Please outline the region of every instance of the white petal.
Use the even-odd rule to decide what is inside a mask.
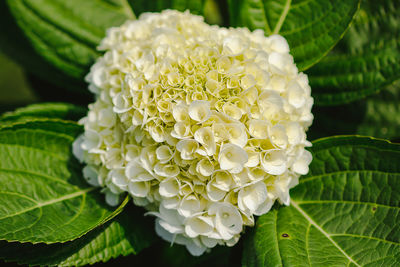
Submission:
[[[248,156],[248,160],[246,164],[244,165],[247,167],[254,167],[258,165],[259,165],[260,160],[259,157],[259,152],[256,152],[255,149],[254,149],[250,147],[246,147],[245,150]]]
[[[172,242],[174,238],[174,234],[173,234],[168,231],[164,229],[166,228],[161,227],[160,223],[160,219],[156,219],[155,222],[155,230],[158,236],[159,236],[166,241],[171,242]]]
[[[166,179],[161,182],[160,181],[159,189],[160,196],[169,197],[167,198],[176,196],[179,192],[180,188],[180,184],[179,181],[175,177],[171,177],[171,178]]]
[[[242,38],[241,38],[237,36],[227,36],[229,37],[225,37],[223,41],[223,46],[224,50],[225,48],[229,49],[230,52],[234,54],[240,54],[247,46]]]
[[[188,112],[188,107],[184,104],[181,104],[174,106],[173,111],[172,113],[175,120],[175,121],[179,122],[186,121],[189,119]]]
[[[214,226],[212,220],[210,217],[200,216],[195,216],[188,218],[186,222],[185,223],[185,232],[190,238],[194,238],[198,236],[199,235],[208,235],[212,230],[213,232]]]
[[[226,129],[228,133],[230,143],[231,143],[238,146],[242,148],[247,144],[248,139],[246,130],[245,126],[241,123],[228,123],[230,124],[226,124]]]
[[[163,146],[159,146],[156,150],[157,159],[160,160],[161,163],[165,163],[172,159],[173,155],[174,155],[172,150],[171,150],[169,146],[165,145],[161,145]]]
[[[165,208],[170,209],[176,209],[178,207],[181,200],[179,196],[174,196],[176,197],[171,197],[163,199],[162,204]]]
[[[115,194],[108,190],[107,190],[105,194],[106,194],[105,199],[107,204],[111,206],[116,206],[118,205],[120,201],[119,196],[118,194]]]
[[[219,201],[223,199],[226,194],[226,191],[224,191],[218,188],[216,188],[212,182],[211,180],[207,185],[206,190],[207,188],[207,194],[208,198],[212,201]]]
[[[181,152],[181,158],[185,160],[189,160],[194,159],[194,154],[198,148],[198,143],[194,140],[191,139],[187,140],[182,140],[177,143],[176,147],[179,152]]]
[[[249,121],[249,131],[250,135],[256,138],[262,139],[266,139],[268,136],[268,130],[269,124],[267,121],[263,120],[254,120],[254,119]]]
[[[189,114],[190,118],[198,122],[203,122],[207,120],[210,116],[211,114],[210,108],[210,104],[208,101],[200,100],[196,100],[192,102],[189,107]]]
[[[236,207],[229,203],[213,203],[209,209],[209,214],[216,214],[216,228],[221,236],[224,240],[228,240],[232,238],[236,234],[240,233],[242,230],[243,221],[241,215]]]
[[[126,190],[129,181],[125,175],[123,169],[114,169],[110,171],[108,175],[111,179],[114,185],[115,185],[122,190]]]
[[[179,214],[185,217],[188,217],[199,211],[200,211],[201,206],[200,204],[200,200],[194,195],[188,195],[190,196],[186,196],[182,199],[178,209]]]
[[[279,53],[288,53],[289,51],[289,46],[285,38],[280,35],[276,34],[274,35],[270,35],[268,38],[268,42],[270,43],[271,49]]]
[[[241,210],[245,210],[248,209],[252,212],[254,213],[255,209],[256,211],[260,205],[266,200],[267,196],[267,189],[264,182],[257,182],[257,183],[243,188],[239,191],[238,198],[238,205]]]
[[[203,254],[206,250],[208,248],[204,246],[200,246],[196,244],[191,240],[190,239],[187,245],[186,243],[186,247],[190,254],[194,256],[199,256]]]
[[[84,140],[84,136],[82,133],[73,143],[73,155],[82,163],[84,159],[84,151],[81,146]]]
[[[312,155],[309,151],[305,150],[304,151],[301,155],[295,162],[292,166],[292,170],[295,172],[300,174],[303,175],[307,174],[309,170],[309,164],[311,163],[312,159]]]
[[[232,144],[225,144],[222,148],[220,152],[218,160],[220,164],[221,169],[230,171],[232,173],[237,173],[241,172],[243,168],[245,163],[248,161],[248,157],[246,152],[243,149],[236,145]]]
[[[100,186],[99,179],[99,175],[97,171],[94,166],[88,165],[83,168],[83,175],[84,177],[90,185],[95,186],[95,187]]]
[[[215,247],[218,243],[218,240],[213,238],[210,238],[206,236],[200,236],[200,239],[201,241],[206,247],[211,248]]]
[[[145,182],[141,181],[139,182],[130,182],[128,185],[129,192],[134,196],[137,197],[146,197],[150,190],[150,186],[148,182]]]
[[[211,129],[211,127],[204,127],[199,129],[195,132],[194,137],[196,141],[203,145],[207,153],[207,155],[211,156],[215,154],[216,150],[216,144],[214,139],[214,135]]]
[[[266,152],[265,153],[261,160],[261,165],[265,172],[272,175],[280,175],[284,173],[286,171],[287,167],[287,159],[285,153],[281,150],[270,150]]]
[[[112,100],[114,105],[113,110],[114,112],[119,113],[123,113],[128,111],[133,107],[131,106],[130,106],[126,97],[123,93],[119,93]]]
[[[301,108],[306,102],[307,97],[302,87],[300,87],[300,85],[295,82],[294,82],[289,85],[289,86],[287,94],[289,103],[296,108]]]
[[[270,139],[272,144],[282,149],[286,149],[286,148],[288,144],[288,138],[286,134],[286,130],[284,126],[279,124],[277,124],[272,127],[270,127],[269,132]]]
[[[264,202],[260,204],[258,208],[253,212],[255,216],[260,216],[268,212],[272,207],[274,203],[274,201],[272,199],[268,198],[266,198]]]
[[[212,163],[209,159],[205,159],[205,158],[199,161],[196,166],[196,171],[202,175],[205,176],[211,176],[214,170],[214,167]]]
[[[99,133],[95,131],[91,130],[86,130],[84,134],[84,139],[81,145],[81,148],[90,152],[95,149],[99,148],[99,147],[101,143],[101,137]]]

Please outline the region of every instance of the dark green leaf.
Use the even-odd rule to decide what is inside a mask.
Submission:
[[[349,0],[343,1],[325,0],[234,0],[229,0],[231,26],[244,26],[253,30],[258,28],[264,30],[266,35],[279,33],[285,37],[289,44],[291,53],[294,57],[296,64],[300,70],[305,70],[313,65],[326,55],[341,38],[349,26],[359,6],[359,0]]]
[[[6,1],[0,1],[0,25],[2,30],[0,32],[0,51],[14,60],[22,66],[23,66],[25,71],[51,83],[63,88],[66,88],[73,91],[82,93],[86,91],[86,86],[83,81],[69,77],[61,71],[55,68],[35,51],[30,42],[16,23],[15,20],[10,11]]]
[[[63,242],[75,239],[107,221],[120,212],[126,203],[127,199],[117,208],[112,208],[105,204],[103,196],[97,188],[92,187],[87,184],[81,174],[81,167],[71,154],[71,147],[75,137],[82,131],[80,126],[75,123],[56,120],[36,120],[0,129],[0,189],[0,202],[2,203],[0,211],[0,240],[37,243],[41,242],[48,243]]]
[[[345,36],[338,49],[334,51],[315,66],[307,71],[312,89],[312,94],[315,99],[315,104],[323,106],[347,103],[364,97],[380,90],[391,84],[400,78],[400,20],[398,16],[398,11],[400,7],[400,2],[391,0],[375,1],[371,0],[363,2],[362,9],[354,25]]]
[[[100,261],[105,262],[112,258],[134,254],[136,254],[154,242],[155,238],[153,227],[154,224],[152,218],[143,218],[143,210],[136,208],[130,207],[126,209],[113,220],[104,225],[99,227],[78,239],[73,241],[60,244],[53,244],[49,245],[43,244],[31,244],[27,243],[23,244],[15,242],[10,243],[5,241],[0,242],[0,258],[9,261],[16,262],[20,264],[39,265],[78,266],[95,263]]]
[[[7,2],[18,24],[30,41],[36,52],[40,55],[52,65],[61,70],[68,75],[77,78],[82,78],[88,72],[88,68],[99,55],[96,49],[107,28],[121,24],[128,18],[135,18],[126,0],[116,0],[112,1],[100,0],[90,0],[84,1],[72,0],[68,1],[58,0],[23,0],[17,1],[9,0]]]
[[[349,104],[330,107],[314,107],[313,112],[315,117],[314,122],[307,134],[311,139],[319,138],[327,136],[342,134],[357,134],[377,137],[378,138],[392,139],[400,137],[400,83],[397,83],[383,90],[379,94],[370,96],[365,99],[356,101]],[[335,127],[332,127],[332,122],[334,122]]]
[[[322,139],[314,142],[312,149],[313,161],[310,166],[310,171],[291,192],[292,201],[290,207],[281,207],[261,216],[245,243],[243,266],[400,266],[400,227],[398,223],[400,216],[400,145],[366,137],[358,137],[342,136]]]

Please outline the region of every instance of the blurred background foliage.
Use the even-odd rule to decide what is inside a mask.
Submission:
[[[3,53],[0,52],[0,112],[6,111],[18,106],[23,106],[27,104],[36,102],[39,100],[37,96],[32,89],[28,81],[25,73],[21,67],[16,63],[9,58]]]

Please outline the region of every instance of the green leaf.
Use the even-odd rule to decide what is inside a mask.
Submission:
[[[0,1],[0,25],[2,30],[0,32],[0,51],[14,60],[19,64],[24,67],[24,69],[27,73],[32,74],[50,82],[60,87],[66,88],[82,94],[85,92],[87,87],[83,81],[69,77],[64,73],[54,67],[42,57],[36,53],[29,40],[24,34],[15,21],[15,20],[10,11],[6,1]]]
[[[115,257],[139,253],[142,249],[146,248],[155,241],[154,226],[152,218],[143,218],[143,210],[131,206],[126,209],[113,220],[99,227],[78,239],[61,244],[53,244],[49,245],[43,244],[35,244],[11,242],[4,241],[0,242],[0,258],[7,261],[16,262],[20,264],[39,265],[80,266],[89,264],[93,264],[100,261],[105,262]]]
[[[307,134],[311,140],[317,138],[334,135],[343,134],[357,134],[378,137],[376,138],[394,139],[400,137],[400,83],[399,82],[381,91],[379,94],[370,96],[365,99],[353,102],[349,104],[330,107],[315,107],[313,110],[314,117],[314,122]],[[332,127],[333,120],[335,123],[335,127]]]
[[[78,120],[86,115],[86,109],[82,107],[66,103],[41,103],[37,104],[33,104],[25,107],[19,108],[11,112],[7,112],[0,116],[0,127],[18,122],[22,122],[40,118],[47,118],[67,120],[71,120],[75,121]]]
[[[400,266],[400,227],[398,223],[400,216],[400,145],[390,143],[386,141],[365,137],[342,136],[320,139],[312,144],[313,161],[310,166],[310,171],[291,192],[291,205],[287,207],[280,207],[260,217],[245,242],[243,266]]]
[[[307,69],[316,63],[327,54],[342,37],[350,24],[359,7],[359,0],[349,0],[343,1],[325,0],[234,0],[229,0],[230,18],[231,26],[245,26],[252,30],[257,29],[263,29],[266,35],[276,34],[278,33],[286,38],[289,44],[291,53],[294,57],[296,63],[300,71]]]
[[[175,9],[181,11],[190,10],[191,13],[196,14],[202,15],[204,11],[204,8],[206,0],[155,0],[151,1],[143,0],[129,0],[129,2],[135,12],[138,16],[144,12],[160,12],[165,9]]]
[[[362,9],[353,27],[349,30],[339,48],[325,58],[318,64],[307,71],[316,105],[324,106],[331,105],[336,105],[346,103],[363,98],[384,88],[400,78],[400,35],[400,20],[398,17],[398,11],[400,7],[400,2],[389,0],[375,1],[372,0],[363,2]]]
[[[105,204],[104,199],[98,188],[90,187],[85,181],[81,174],[81,166],[73,157],[70,150],[75,137],[82,131],[81,127],[75,123],[56,120],[37,120],[0,129],[0,189],[0,202],[2,206],[0,210],[0,240],[37,243],[41,242],[48,243],[63,242],[75,239],[107,221],[120,212],[128,200],[127,198],[118,208],[112,208]]]
[[[66,1],[60,0],[19,0],[21,1],[8,0],[7,2],[14,17],[37,53],[54,66],[62,71],[66,74],[75,78],[83,78],[92,63],[99,55],[96,48],[108,28],[119,25],[128,18],[135,18],[126,0],[89,0],[85,1],[73,0]]]

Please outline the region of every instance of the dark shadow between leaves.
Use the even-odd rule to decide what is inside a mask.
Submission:
[[[357,132],[357,126],[362,123],[366,115],[367,106],[365,100],[360,100],[362,101],[353,102],[349,104],[331,107],[327,107],[313,106],[312,112],[314,116],[314,120],[312,125],[307,133],[308,140],[313,140],[324,137],[329,136],[335,135],[354,134]]]

